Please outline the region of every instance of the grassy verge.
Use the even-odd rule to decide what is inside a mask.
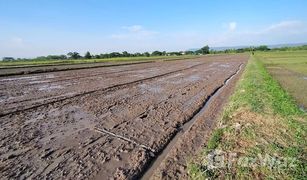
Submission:
[[[202,153],[197,157],[188,163],[188,172],[191,179],[217,178],[224,179],[305,179],[307,170],[306,144],[306,113],[300,110],[292,98],[280,86],[277,81],[272,78],[263,65],[259,58],[254,56],[250,60],[241,79],[238,84],[235,93],[231,96],[230,100],[223,113],[218,126],[214,131],[207,145]]]
[[[60,65],[75,64],[90,63],[109,62],[119,62],[138,61],[155,60],[159,60],[163,59],[167,60],[178,59],[182,59],[195,58],[200,56],[192,55],[185,55],[183,56],[162,56],[142,57],[120,57],[116,58],[96,59],[87,59],[67,60],[33,60],[21,61],[1,62],[0,60],[0,68],[3,67],[8,67],[25,66],[54,65]]]

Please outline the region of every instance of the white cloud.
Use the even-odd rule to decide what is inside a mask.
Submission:
[[[300,21],[282,21],[282,22],[275,24],[272,25],[265,30],[267,31],[271,31],[286,30],[299,28],[303,27],[304,23]]]
[[[139,32],[144,30],[143,26],[139,25],[133,25],[131,26],[123,26],[122,29],[125,29],[131,32]]]
[[[285,35],[298,34],[306,33],[307,31],[307,23],[302,21],[294,20],[292,21],[281,21],[281,22],[269,25],[268,26],[261,29],[255,30],[249,30],[245,32],[244,33],[244,34],[257,35],[276,35],[281,34]]]
[[[307,27],[306,22],[298,21],[283,21],[266,25],[261,28],[250,27],[249,29],[242,30],[243,28],[238,29],[238,23],[234,21],[222,24],[223,30],[219,32],[217,31],[210,34],[197,31],[184,31],[165,33],[158,33],[145,29],[142,25],[125,26],[121,28],[122,32],[111,36],[121,41],[113,41],[114,49],[120,47],[137,51],[141,51],[145,49],[148,51],[156,49],[172,51],[179,50],[184,50],[196,47],[200,47],[206,44],[210,46],[217,47],[248,45],[273,44],[290,43],[307,42]]]
[[[307,42],[307,23],[303,21],[295,20],[290,21],[283,21],[276,23],[270,24],[261,28],[256,28],[248,29],[244,31],[239,31],[237,28],[237,23],[233,22],[223,25],[227,30],[223,32],[210,37],[208,37],[207,41],[209,45],[214,46],[229,46],[246,45],[273,44],[292,43],[296,43]]]
[[[13,37],[9,40],[8,44],[10,47],[15,48],[19,48],[24,46],[24,40],[22,38],[18,37]]]
[[[64,54],[70,51],[77,51],[83,54],[84,50],[88,50],[92,53],[96,53],[118,51],[140,52],[158,50],[174,51],[183,50],[200,47],[207,44],[211,47],[219,47],[245,45],[275,44],[307,42],[307,21],[302,21],[294,20],[292,21],[283,21],[266,25],[256,28],[257,24],[252,24],[248,27],[244,27],[242,23],[238,28],[238,22],[235,21],[224,23],[213,31],[205,29],[201,31],[193,28],[189,29],[179,29],[176,31],[167,29],[162,32],[156,32],[141,25],[123,26],[118,28],[117,33],[100,36],[96,34],[90,35],[82,38],[68,35],[64,43],[62,37],[55,41],[51,37],[46,40],[40,42],[28,36],[24,40],[24,37],[5,35],[0,41],[0,56],[29,57],[52,54]],[[48,42],[47,44],[43,42]]]
[[[116,34],[112,34],[111,37],[111,38],[116,39],[125,39],[129,40],[130,39],[137,40],[141,40],[148,39],[153,37],[157,34],[159,34],[155,31],[147,30],[147,29],[140,25],[133,25],[131,26],[124,26],[120,29],[122,29],[122,32]]]
[[[228,26],[229,31],[233,31],[236,30],[237,26],[237,23],[235,22],[230,22],[228,25]]]

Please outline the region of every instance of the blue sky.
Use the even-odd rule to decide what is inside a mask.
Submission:
[[[70,51],[77,51],[82,54],[87,51],[94,53],[100,53],[118,51],[140,52],[157,50],[176,51],[200,47],[207,44],[211,46],[226,46],[295,43],[307,43],[307,0],[235,0],[231,1],[223,0],[208,1],[202,0],[86,0],[0,0],[0,56],[29,57],[52,54],[65,54]]]

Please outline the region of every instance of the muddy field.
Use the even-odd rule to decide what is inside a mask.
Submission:
[[[246,63],[248,55],[221,55],[189,60],[136,64],[45,73],[18,76],[0,77],[0,179],[14,178],[51,179],[74,179],[78,178],[107,179],[160,178],[179,176],[176,172],[185,170],[183,163],[176,165],[176,160],[171,159],[172,164],[168,165],[166,159],[186,151],[184,148],[175,151],[177,142],[182,147],[187,144],[195,144],[193,138],[196,131],[192,129],[194,124],[201,123],[199,127],[206,126],[206,118],[196,118],[196,122],[190,123],[201,113],[207,113],[216,114],[221,104],[217,104],[215,108],[204,110],[207,103],[219,90],[233,85]],[[184,131],[190,134],[183,136],[185,143],[176,136]],[[171,166],[172,170],[170,175],[165,169]],[[224,98],[229,96],[230,92],[222,94]],[[169,148],[171,144],[175,145],[173,149]],[[203,144],[196,142],[198,147]],[[189,157],[188,153],[182,154]]]

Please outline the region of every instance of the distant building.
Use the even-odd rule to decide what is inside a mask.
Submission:
[[[3,59],[1,60],[6,61],[11,61],[16,60],[12,57],[3,57]]]

